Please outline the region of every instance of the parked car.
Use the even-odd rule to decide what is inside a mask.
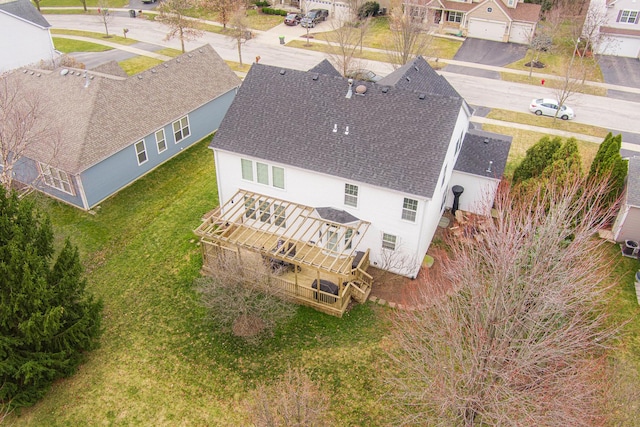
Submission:
[[[373,82],[379,82],[383,77],[376,74],[373,71],[365,69],[358,69],[351,71],[347,72],[346,77],[351,78],[357,80]]]
[[[327,19],[329,12],[327,9],[311,9],[307,14],[301,21],[301,25],[306,28],[307,27],[313,28],[318,23]]]
[[[303,17],[303,15],[299,13],[291,13],[287,14],[284,20],[284,23],[289,26],[295,26],[299,24]]]
[[[553,99],[545,99],[533,99],[530,105],[529,110],[537,115],[544,115],[554,117],[556,117],[556,115],[563,120],[573,119],[575,115],[574,111],[569,107],[563,104],[560,108],[558,101]]]

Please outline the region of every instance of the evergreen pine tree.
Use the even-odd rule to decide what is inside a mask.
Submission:
[[[95,347],[101,331],[100,327],[102,304],[87,293],[77,249],[67,240],[54,262],[53,231],[48,217],[38,212],[31,202],[18,199],[16,195],[0,191],[0,386],[0,407],[10,408],[31,405],[47,391],[52,382],[59,378],[71,375],[82,361],[83,352]]]
[[[513,177],[513,182],[518,183],[534,177],[540,176],[546,167],[553,163],[555,154],[562,145],[562,141],[560,137],[554,137],[552,140],[549,136],[545,136],[527,150],[525,158],[522,161],[515,169]]]
[[[614,137],[609,133],[599,148],[590,167],[589,180],[593,180],[608,179],[610,186],[609,193],[605,199],[610,203],[614,203],[623,191],[624,184],[628,169],[628,161],[623,159],[620,153],[622,138],[620,134]]]

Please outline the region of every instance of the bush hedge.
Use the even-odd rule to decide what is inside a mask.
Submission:
[[[270,8],[271,7],[263,7],[262,9],[262,13],[269,15],[278,15],[285,16],[289,13],[286,10]]]

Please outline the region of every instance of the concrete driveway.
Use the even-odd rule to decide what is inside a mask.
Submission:
[[[606,83],[631,87],[640,88],[640,60],[632,58],[619,57],[615,56],[606,56],[604,55],[599,57],[599,63]],[[640,102],[640,95],[621,91],[609,90],[607,96],[614,98],[627,100],[631,101]]]
[[[461,61],[501,67],[509,64],[521,59],[526,55],[527,49],[526,45],[511,43],[504,43],[486,40],[471,38],[467,38],[457,52],[453,59]],[[445,71],[474,76],[495,79],[499,79],[499,73],[492,71],[454,65],[447,65],[444,69]]]

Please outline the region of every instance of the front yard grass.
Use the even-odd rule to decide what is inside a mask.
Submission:
[[[51,29],[52,35],[58,34],[63,35],[69,35],[96,39],[129,46],[139,42],[134,39],[130,38],[126,38],[122,36],[111,34],[107,37],[104,33],[100,33],[94,32],[77,30],[55,29]]]
[[[64,38],[58,37],[52,37],[55,49],[59,51],[64,53],[79,52],[101,52],[110,50],[114,49],[111,47],[95,43]]]
[[[105,300],[104,332],[100,349],[92,353],[77,374],[56,384],[40,403],[10,416],[7,423],[30,426],[53,425],[107,425],[249,425],[242,408],[248,394],[257,384],[270,383],[290,367],[303,367],[331,398],[330,410],[338,425],[387,426],[394,413],[390,404],[380,400],[383,345],[387,328],[386,320],[377,314],[382,308],[373,304],[357,305],[340,320],[300,306],[294,319],[277,330],[275,336],[260,346],[252,347],[227,335],[219,334],[208,319],[191,284],[201,268],[201,251],[193,231],[200,223],[201,216],[218,204],[213,163],[206,139],[103,202],[93,215],[41,196],[35,196],[42,207],[50,212],[59,244],[66,235],[79,247],[89,281],[89,290]]]

